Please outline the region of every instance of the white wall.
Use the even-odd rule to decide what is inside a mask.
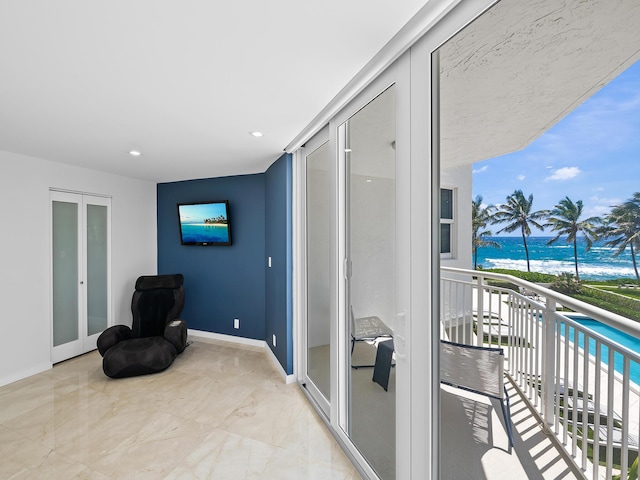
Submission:
[[[441,266],[472,269],[472,246],[471,242],[472,232],[471,206],[472,200],[472,165],[465,165],[448,168],[442,164],[440,184],[442,188],[449,188],[455,190],[454,208],[455,225],[454,240],[454,257],[441,259]]]
[[[352,264],[352,275],[350,283],[351,304],[356,318],[370,316],[377,316],[387,325],[393,329],[396,303],[396,184],[394,179],[355,175],[351,175],[350,182],[351,193],[350,228],[350,252]]]
[[[454,189],[454,236],[453,243],[454,247],[453,258],[441,258],[441,265],[447,267],[472,269],[472,211],[471,207],[472,199],[472,165],[465,165],[447,168],[443,165],[441,171],[441,179],[440,184],[442,188]],[[470,313],[472,308],[471,297],[463,295],[451,297],[450,292],[443,292],[444,294],[441,299],[444,316],[441,320],[446,325],[453,321],[456,325],[462,320],[458,318],[449,318],[449,311]],[[464,281],[471,281],[470,277],[447,273],[443,276]],[[452,302],[454,306],[448,304]],[[468,316],[466,320],[472,317]]]
[[[0,386],[50,368],[50,217],[49,188],[112,196],[112,307],[114,323],[131,323],[130,303],[135,279],[142,274],[155,274],[157,269],[156,214],[156,183],[128,178],[0,151],[0,300],[3,306],[0,321],[4,331],[0,341]]]

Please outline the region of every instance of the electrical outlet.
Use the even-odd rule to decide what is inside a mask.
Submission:
[[[274,333],[272,336],[272,343],[273,347],[276,347],[276,336]]]
[[[240,327],[239,328],[240,323],[239,319],[235,318],[237,319],[234,319],[234,329],[239,329]]]

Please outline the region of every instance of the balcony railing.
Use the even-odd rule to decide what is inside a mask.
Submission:
[[[580,316],[587,317],[636,338],[640,338],[640,324],[628,319],[532,283],[511,276],[478,271],[441,267],[441,317],[443,337],[454,342],[477,345],[501,345],[505,351],[505,372],[538,414],[545,426],[568,452],[587,478],[637,478],[637,465],[631,468],[640,454],[640,354],[616,341],[583,325]]]

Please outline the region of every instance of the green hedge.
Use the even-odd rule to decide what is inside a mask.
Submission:
[[[585,302],[631,319],[636,321],[640,321],[640,302],[629,298],[621,297],[615,295],[607,292],[592,288],[584,288],[581,294],[572,295],[572,297]]]
[[[582,291],[582,294],[590,297],[631,309],[640,310],[640,302],[634,299],[606,291],[601,289],[585,287]]]
[[[609,285],[601,285],[596,287],[606,292],[612,292],[631,298],[635,298],[640,300],[640,288],[632,289],[627,289],[629,288],[622,289]],[[590,285],[589,283],[584,285]]]
[[[487,269],[482,272],[487,272],[510,275],[533,283],[550,283],[554,282],[558,278],[554,275],[536,272],[526,272],[517,270],[501,269]]]
[[[640,301],[595,288],[583,288],[581,294],[570,295],[577,299],[631,319],[640,322]],[[510,275],[534,283],[552,283],[556,281],[558,277],[554,275],[535,272],[525,272],[517,270],[501,269],[486,269],[485,272],[489,272]],[[505,281],[492,280],[488,283],[494,286],[514,289],[514,291],[518,291],[518,287]],[[632,283],[629,279],[618,279],[604,282],[588,282],[595,284],[603,284],[614,285]]]
[[[587,284],[596,285],[609,286],[613,286],[631,284],[636,284],[637,282],[635,278],[631,277],[626,277],[622,278],[613,279],[605,280],[588,280],[583,283]]]

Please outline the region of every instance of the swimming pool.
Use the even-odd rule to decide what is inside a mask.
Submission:
[[[602,335],[613,341],[622,345],[636,352],[640,351],[640,339],[634,337],[602,323],[598,321],[587,317],[564,314],[569,318],[575,321],[584,327]],[[630,364],[630,380],[640,386],[640,364],[632,361]],[[622,374],[623,369],[623,356],[616,352],[614,355],[614,370]],[[595,356],[595,352],[596,342],[594,338],[589,338],[589,354]],[[603,363],[608,364],[608,348],[603,344],[601,354]],[[578,343],[580,347],[584,349],[584,334],[579,333],[578,338]],[[574,335],[573,328],[569,328],[569,337],[573,339]],[[563,336],[565,331],[563,323],[561,327],[561,332]]]

